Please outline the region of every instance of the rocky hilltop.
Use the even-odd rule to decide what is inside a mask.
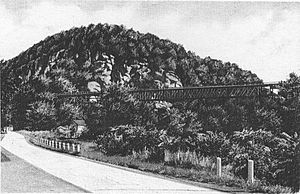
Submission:
[[[7,61],[1,61],[1,75],[2,83],[6,83],[16,90],[27,85],[34,89],[35,92],[43,92],[47,91],[57,93],[62,92],[83,91],[87,90],[87,84],[92,81],[99,83],[102,87],[106,87],[112,83],[119,83],[129,87],[146,88],[155,88],[208,85],[243,84],[262,82],[257,76],[249,71],[242,70],[236,64],[213,59],[209,57],[201,58],[193,53],[185,50],[183,46],[172,42],[168,40],[161,39],[151,33],[144,34],[131,29],[127,29],[123,26],[103,24],[94,25],[93,23],[86,27],[73,28],[48,37],[31,47],[14,58]]]

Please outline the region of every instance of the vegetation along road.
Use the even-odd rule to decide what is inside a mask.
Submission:
[[[1,129],[26,130],[31,136],[69,142],[83,143],[80,156],[146,171],[205,184],[213,184],[219,187],[234,187],[247,192],[286,193],[299,192],[300,183],[300,76],[291,69],[285,80],[279,81],[274,85],[266,87],[266,82],[254,72],[243,69],[238,64],[200,55],[183,47],[180,40],[176,43],[159,37],[149,32],[142,33],[124,25],[111,25],[106,22],[71,28],[46,37],[18,55],[8,60],[0,59],[1,89]],[[125,192],[211,192],[213,191],[119,170],[77,158],[47,151],[26,144],[23,137],[12,133],[4,138],[5,149],[51,174],[90,191]],[[248,180],[248,163],[253,160],[254,179]],[[216,157],[221,159],[221,175],[215,172]],[[281,62],[286,62],[285,58],[274,62],[272,69],[277,69],[276,64],[285,69]],[[259,57],[248,53],[253,59]],[[266,68],[262,59],[260,66]],[[202,42],[194,42],[201,46]],[[264,59],[270,62],[269,58]]]
[[[174,181],[132,172],[97,163],[92,162],[78,158],[42,149],[31,145],[27,143],[22,135],[10,131],[1,142],[4,149],[25,160],[29,163],[51,174],[64,180],[72,184],[91,192],[120,193],[221,193],[221,192],[194,186]],[[49,192],[47,184],[42,192]],[[67,191],[73,191],[70,187]]]

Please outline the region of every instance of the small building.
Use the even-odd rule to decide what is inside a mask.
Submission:
[[[14,129],[13,130],[13,125],[10,124],[7,129],[7,131],[13,131]]]
[[[71,130],[66,126],[60,126],[58,127],[53,131],[56,132],[60,137],[69,138],[71,137]]]
[[[13,125],[9,124],[11,125],[6,126],[2,128],[1,129],[1,133],[5,133],[4,134],[8,132],[9,131],[13,131]]]
[[[86,124],[84,120],[73,120],[73,121],[69,128],[72,130],[72,137],[75,138],[79,137],[83,132],[87,129]]]

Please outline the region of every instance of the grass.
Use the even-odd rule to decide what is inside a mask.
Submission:
[[[277,185],[273,186],[271,185],[267,186],[259,181],[257,181],[252,184],[247,183],[245,180],[234,176],[234,175],[225,169],[222,173],[222,177],[219,177],[215,174],[214,169],[210,168],[212,164],[206,164],[211,160],[203,160],[208,162],[200,167],[185,168],[178,166],[169,166],[162,162],[149,162],[139,158],[135,158],[132,156],[109,156],[105,155],[99,151],[95,143],[82,141],[81,143],[82,149],[80,155],[87,158],[116,165],[122,166],[135,169],[146,172],[150,172],[156,174],[162,175],[183,180],[192,181],[196,183],[205,183],[207,187],[228,192],[236,193],[241,192],[278,193],[292,193],[290,188]]]
[[[199,183],[208,183],[206,186],[216,189],[229,192],[239,192],[244,191],[238,187],[245,182],[240,179],[234,179],[232,176],[231,179],[227,179],[224,182],[224,177],[220,178],[215,175],[211,172],[205,171],[201,171],[192,168],[190,169],[166,165],[162,162],[151,162],[145,161],[135,158],[132,156],[109,156],[105,155],[98,150],[93,143],[89,142],[81,142],[82,149],[80,155],[90,159],[108,163],[121,166],[139,170],[142,171],[166,176],[184,180],[193,181]]]
[[[291,189],[289,188],[277,185],[274,186],[270,185],[268,186],[258,181],[252,184],[249,184],[243,179],[236,177],[226,169],[222,173],[222,177],[217,176],[214,171],[211,167],[210,160],[206,158],[205,159],[202,166],[189,166],[189,168],[182,166],[173,166],[167,165],[162,162],[150,162],[146,160],[142,157],[124,156],[108,156],[103,154],[97,147],[95,143],[90,141],[76,140],[76,142],[80,142],[81,148],[80,156],[90,159],[103,162],[125,167],[139,170],[182,180],[191,181],[195,184],[203,184],[207,187],[228,192],[236,193],[243,192],[275,193],[291,193]],[[28,137],[54,137],[53,133],[44,131],[38,132],[19,131],[19,133]]]

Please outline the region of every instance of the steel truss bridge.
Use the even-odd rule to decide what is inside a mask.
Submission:
[[[136,98],[141,101],[166,101],[189,100],[197,99],[220,98],[234,98],[253,97],[257,97],[270,96],[275,95],[274,90],[278,88],[282,85],[282,82],[278,82],[274,83],[255,84],[243,85],[228,85],[212,86],[190,87],[171,88],[157,89],[141,89],[129,90],[129,92]],[[92,96],[100,96],[104,93],[100,92],[88,92],[86,93],[71,93],[57,94],[57,98],[77,97]],[[299,87],[297,87],[297,92],[299,95]]]

